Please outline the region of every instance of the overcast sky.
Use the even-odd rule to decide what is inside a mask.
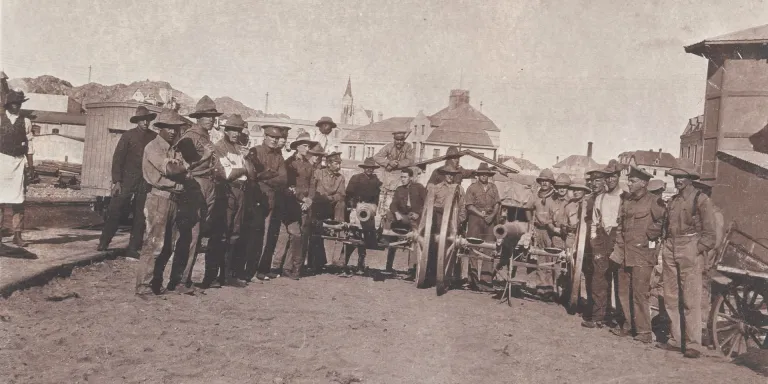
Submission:
[[[677,156],[680,136],[688,119],[702,113],[707,60],[684,52],[683,46],[715,36],[768,23],[767,1],[622,1],[618,0],[420,1],[258,1],[2,0],[1,65],[11,78],[50,74],[80,85],[88,81],[88,66],[92,65],[92,80],[103,84],[126,83],[143,79],[164,80],[193,97],[229,95],[257,109],[264,109],[264,93],[270,92],[270,112],[284,112],[295,118],[316,119],[324,114],[339,119],[341,98],[350,75],[356,104],[382,112],[386,117],[434,113],[447,105],[450,88],[470,89],[471,104],[492,119],[502,130],[502,152],[521,155],[543,167],[553,166],[556,156],[586,153],[586,141],[594,141],[595,160],[603,163],[625,150],[661,148]]]

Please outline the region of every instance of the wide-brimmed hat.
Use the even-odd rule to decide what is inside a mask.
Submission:
[[[575,178],[568,187],[569,189],[574,190],[582,190],[588,193],[592,191],[590,187],[588,187],[585,179],[581,178]]]
[[[567,174],[561,173],[556,177],[554,185],[556,187],[568,187],[572,183],[571,179]]]
[[[337,124],[333,121],[331,117],[326,116],[322,116],[316,123],[315,126],[320,127],[321,124],[329,124],[332,128],[336,128]]]
[[[665,185],[664,181],[657,179],[653,179],[648,182],[647,189],[648,191],[653,192],[665,189]]]
[[[332,162],[336,161],[341,162],[341,152],[331,152],[325,156],[326,162],[326,164]]]
[[[621,172],[622,168],[618,161],[614,159],[612,159],[604,169],[603,167],[602,173],[607,176],[608,175],[616,174]]]
[[[143,120],[152,121],[157,117],[157,114],[151,112],[144,106],[138,106],[135,112],[134,116],[131,117],[130,120],[131,123],[136,123]]]
[[[243,120],[240,114],[233,114],[222,124],[225,130],[229,129],[232,130],[238,130],[242,131],[243,129],[247,128],[247,122]]]
[[[167,109],[163,109],[154,123],[154,126],[158,128],[179,128],[186,123],[179,114],[175,110]]]
[[[491,176],[495,174],[495,171],[491,170],[488,165],[487,163],[483,162],[479,164],[478,169],[473,171],[473,174],[478,175],[486,175]]]
[[[217,111],[215,103],[209,96],[205,95],[199,100],[197,104],[194,112],[188,115],[193,118],[208,117],[217,117],[223,114]]]
[[[543,181],[549,181],[553,183],[556,181],[555,178],[554,173],[549,169],[545,169],[540,172],[540,175],[536,178],[537,183],[541,183]]]
[[[628,173],[627,177],[634,177],[638,178],[642,180],[649,181],[653,176],[649,173],[644,170],[643,169],[633,165],[630,165],[630,169]]]
[[[294,150],[299,146],[304,144],[308,144],[311,149],[313,147],[319,142],[311,140],[311,138],[310,134],[306,132],[301,132],[297,137],[290,145],[289,147]]]
[[[462,157],[462,156],[459,150],[456,146],[449,146],[446,151],[445,155],[446,159],[451,159],[458,158]]]
[[[365,159],[363,163],[358,165],[358,167],[365,168],[380,168],[380,164],[379,166],[372,157],[369,157]]]
[[[10,91],[8,94],[4,105],[10,105],[8,104],[18,103],[20,104],[29,100],[28,98],[25,98],[25,95],[23,91]]]
[[[681,159],[677,161],[677,166],[672,168],[666,172],[667,175],[679,178],[688,178],[692,180],[698,180],[700,177],[700,175],[696,169],[695,165],[686,159]]]
[[[394,131],[396,132],[392,132],[393,138],[395,140],[403,140],[407,137],[410,132],[411,131]]]
[[[452,164],[447,164],[437,169],[439,172],[443,174],[457,174],[461,172],[461,171]]]
[[[313,156],[319,156],[321,157],[326,155],[322,146],[318,143],[314,144],[316,145],[311,146],[311,147],[307,153]]]
[[[278,125],[262,125],[261,128],[265,136],[280,138],[285,136],[290,128],[291,127],[287,127]]]
[[[606,167],[597,165],[598,166],[594,166],[587,171],[586,174],[588,180],[599,179],[597,178],[602,178],[606,175],[602,172],[605,168]]]

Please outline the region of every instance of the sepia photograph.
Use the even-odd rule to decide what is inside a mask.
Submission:
[[[611,384],[768,383],[768,1],[507,0],[503,1],[415,0],[1,0],[0,17],[0,384],[116,383],[187,384],[231,383],[288,384],[568,383]]]

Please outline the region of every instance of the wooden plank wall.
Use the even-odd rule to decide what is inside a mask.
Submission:
[[[130,123],[130,117],[134,115],[136,108],[139,104],[134,102],[126,102],[122,103],[99,103],[88,105],[83,163],[82,186],[85,191],[98,196],[108,196],[112,184],[111,175],[112,157],[122,132],[133,128],[136,124]],[[159,112],[161,108],[150,106],[146,107],[155,112]]]

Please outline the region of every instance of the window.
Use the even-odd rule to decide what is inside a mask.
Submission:
[[[425,126],[423,123],[421,126],[421,134],[424,135],[425,133]]]
[[[653,175],[656,176],[657,175],[657,171],[655,168],[653,171]]]
[[[349,146],[349,151],[348,158],[354,160],[356,155],[356,146]]]
[[[416,125],[413,126],[413,131],[414,135],[418,134],[418,126]]]
[[[697,145],[693,147],[694,151],[693,152],[693,163],[696,164],[697,162],[697,150],[698,146]]]
[[[422,143],[421,146],[419,156],[419,161],[423,160],[424,158],[425,148],[425,144]]]
[[[433,158],[439,157],[440,155],[440,149],[434,149],[433,152]]]
[[[338,138],[339,134],[339,130],[337,128],[334,132],[334,137],[337,138]]]
[[[59,129],[57,128],[53,128],[52,131],[53,134],[59,134]]]
[[[367,150],[368,150],[367,157],[373,157],[374,155],[374,147],[368,147]]]

